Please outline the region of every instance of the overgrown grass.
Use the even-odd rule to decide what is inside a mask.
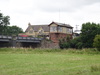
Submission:
[[[29,48],[0,48],[0,53],[8,53],[6,54],[11,53],[15,54],[14,53],[16,54],[17,53],[22,53],[20,54],[25,53],[23,54],[28,53],[28,54],[37,53],[41,53],[39,54],[44,53],[64,53],[64,54],[68,53],[72,53],[75,54],[73,53],[78,54],[100,54],[100,51],[99,51],[95,49],[90,48],[92,49],[46,49],[48,48],[44,49],[36,48],[35,49]]]
[[[91,68],[91,72],[95,72],[99,71],[100,73],[100,65],[95,64],[97,65],[92,65]]]
[[[56,49],[39,49],[23,48],[0,48],[0,75],[99,75],[100,73],[100,52],[99,52],[94,49],[88,49],[78,50],[70,49],[66,50]]]

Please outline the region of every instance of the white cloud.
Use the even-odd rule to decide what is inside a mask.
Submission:
[[[75,11],[75,10],[85,6],[86,5],[90,5],[95,3],[100,2],[100,0],[36,0],[37,7],[41,10],[49,12],[58,12],[59,9],[64,12],[68,11],[67,12],[73,11],[71,12]]]
[[[0,0],[0,8],[1,12],[5,15],[9,15],[11,18],[11,25],[16,25],[24,29],[24,31],[27,27],[29,22],[32,24],[48,24],[53,21],[55,21],[69,24],[75,27],[75,25],[79,24],[81,28],[81,25],[82,23],[87,22],[94,22],[99,23],[100,21],[100,8],[99,10],[100,4],[100,0]],[[59,9],[60,11],[60,16],[59,13]]]

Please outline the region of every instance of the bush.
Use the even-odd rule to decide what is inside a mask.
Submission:
[[[60,46],[61,49],[68,48],[70,48],[70,44],[67,42],[63,43],[61,43]]]
[[[93,47],[97,48],[98,51],[100,51],[100,35],[96,35],[94,39],[93,46]]]
[[[67,48],[71,48],[82,49],[83,47],[83,43],[81,42],[81,38],[79,37],[74,39],[70,39],[70,41],[67,36],[66,38],[62,39],[59,40],[59,45],[61,49]]]
[[[76,48],[77,40],[76,39],[72,39],[70,42],[70,47],[72,48]]]
[[[68,48],[70,48],[70,37],[68,36],[62,39],[59,39],[59,45],[61,49]]]
[[[83,42],[78,42],[76,45],[77,50],[78,49],[82,49],[83,44],[81,43]]]

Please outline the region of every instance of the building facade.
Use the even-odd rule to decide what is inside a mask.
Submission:
[[[61,23],[55,22],[53,22],[47,25],[31,25],[29,22],[28,27],[25,32],[26,35],[36,37],[41,36],[45,36],[49,39],[55,43],[58,43],[59,41],[59,39],[66,38],[64,37],[70,36],[70,38],[72,38],[73,32],[73,27],[68,24]]]
[[[73,27],[67,24],[62,23],[52,22],[53,23],[49,24],[49,29],[50,27],[49,31],[50,29],[49,33],[50,31],[49,36],[50,38],[53,42],[58,43],[60,39],[62,39],[68,36],[72,39],[73,29]]]
[[[28,27],[25,32],[26,35],[36,37],[44,35],[45,36],[49,36],[49,26],[47,25],[31,25],[29,22]]]

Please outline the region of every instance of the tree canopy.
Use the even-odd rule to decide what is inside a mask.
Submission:
[[[0,15],[0,35],[5,33],[5,27],[10,24],[9,20],[10,22],[10,17],[8,16],[4,16],[1,12]]]
[[[84,48],[93,48],[93,45],[94,39],[96,35],[100,35],[100,24],[93,23],[87,22],[89,23],[83,23],[82,26],[81,33],[79,37],[71,40],[69,41],[63,41],[60,45],[60,47],[67,48],[81,48],[79,49]],[[99,36],[99,38],[100,38],[100,37]],[[97,41],[96,40],[96,42],[97,42]]]
[[[83,47],[88,48],[94,47],[93,46],[93,41],[96,35],[99,34],[100,34],[100,24],[92,23],[89,22],[87,23],[82,24],[82,28],[81,32],[82,32],[80,36],[81,40],[82,44],[83,42]]]
[[[1,14],[0,12],[0,26],[5,26],[10,24],[10,23],[9,20],[10,22],[10,17],[8,16],[3,16],[2,12]]]
[[[6,35],[18,35],[19,33],[23,33],[23,32],[22,28],[21,28],[17,26],[7,26],[6,29]]]
[[[93,46],[99,50],[100,52],[100,35],[96,35],[94,39]]]

